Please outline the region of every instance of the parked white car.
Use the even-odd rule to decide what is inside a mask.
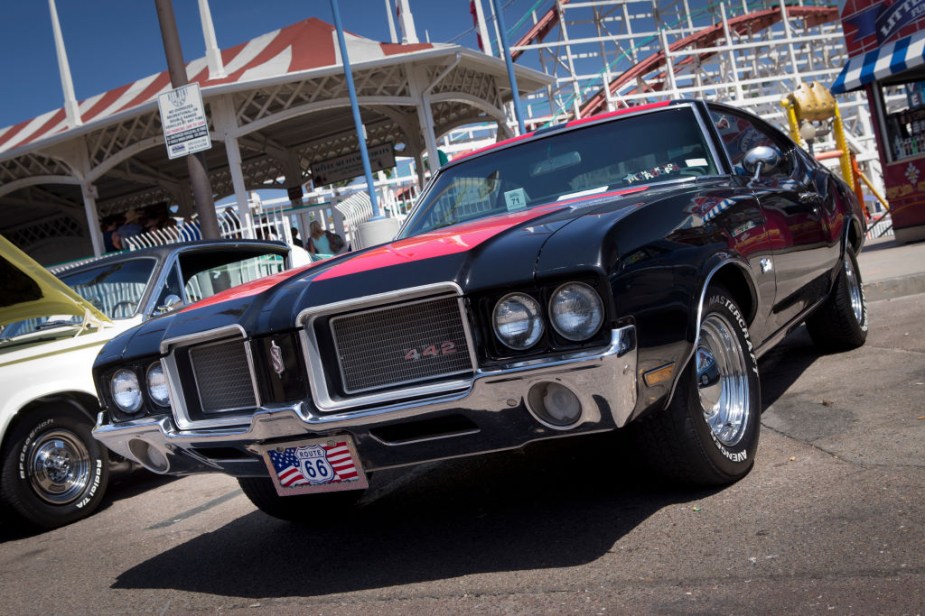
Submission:
[[[91,376],[92,363],[103,344],[142,321],[179,308],[230,287],[282,271],[289,266],[289,246],[276,242],[242,240],[195,242],[124,253],[96,260],[53,275],[0,235],[0,456],[0,505],[27,525],[51,529],[89,516],[103,500],[112,463],[129,464],[109,452],[90,435],[100,405]]]

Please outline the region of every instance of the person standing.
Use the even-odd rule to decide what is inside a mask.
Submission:
[[[124,215],[124,221],[117,229],[112,236],[112,240],[115,247],[120,250],[128,248],[124,240],[127,238],[138,235],[144,232],[144,228],[141,215],[135,209],[130,209]]]
[[[314,257],[322,255],[329,255],[335,253],[332,249],[328,235],[322,228],[319,221],[315,220],[310,223],[310,234],[308,240],[308,252]]]

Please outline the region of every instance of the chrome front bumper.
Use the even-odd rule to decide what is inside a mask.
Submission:
[[[259,407],[246,425],[204,429],[178,429],[171,417],[151,418],[110,424],[107,413],[100,413],[93,435],[113,451],[159,473],[182,474],[217,470],[238,476],[259,476],[267,474],[256,448],[258,444],[343,433],[352,435],[365,469],[372,470],[516,448],[535,440],[610,430],[626,425],[637,402],[637,351],[634,325],[612,330],[610,344],[606,349],[514,364],[499,370],[477,372],[467,390],[414,401],[340,413],[320,413],[307,403]],[[555,427],[537,417],[527,396],[532,386],[553,381],[570,389],[582,403],[579,420],[567,427]],[[448,417],[461,418],[469,428],[396,441],[385,440],[376,429],[416,424]]]

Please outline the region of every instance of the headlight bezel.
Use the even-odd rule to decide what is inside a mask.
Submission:
[[[543,338],[546,331],[545,315],[543,313],[542,303],[530,294],[519,291],[515,291],[504,295],[496,301],[491,311],[491,328],[497,341],[501,343],[505,348],[517,352],[528,351],[536,346]],[[499,309],[505,304],[521,299],[520,303],[530,312],[533,307],[531,332],[526,338],[526,343],[513,344],[510,337],[506,338],[499,329]]]
[[[116,369],[109,378],[109,393],[114,404],[120,412],[130,416],[137,416],[144,407],[144,396],[138,376],[137,372],[131,368],[127,367]],[[130,376],[134,383],[134,388],[137,393],[137,397],[133,404],[126,406],[120,403],[120,393],[116,389],[116,382],[118,377],[123,374]]]
[[[567,341],[575,343],[583,343],[594,338],[600,331],[605,321],[606,311],[603,299],[595,288],[585,282],[574,280],[565,282],[557,286],[549,296],[547,307],[547,313],[550,325],[557,334]],[[562,292],[570,287],[578,289],[596,305],[597,321],[593,328],[585,330],[586,333],[579,335],[567,330],[557,318],[557,313],[554,304]]]
[[[568,274],[533,281],[513,282],[473,296],[470,300],[478,326],[479,335],[475,342],[480,361],[486,365],[502,367],[513,361],[521,361],[604,347],[610,342],[610,329],[614,324],[615,307],[608,280],[596,272],[572,272]],[[590,288],[600,300],[602,319],[596,333],[582,341],[573,341],[560,334],[551,323],[550,302],[554,292],[570,283],[580,283]],[[504,344],[495,331],[494,322],[494,309],[500,301],[513,293],[521,293],[529,296],[540,304],[543,319],[544,333],[536,344],[525,350],[516,350]]]

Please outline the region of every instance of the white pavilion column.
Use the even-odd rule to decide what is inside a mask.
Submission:
[[[88,226],[88,231],[91,239],[94,255],[98,257],[104,253],[105,249],[103,243],[96,203],[96,199],[98,195],[96,187],[92,182],[82,181],[80,185],[81,189]]]
[[[428,156],[431,174],[435,173],[439,167],[439,156],[435,133],[435,127],[432,114],[429,96],[427,90],[431,85],[427,78],[426,70],[422,66],[412,69],[409,80],[412,96],[416,102],[416,110],[425,146]],[[423,174],[423,169],[418,170]]]
[[[243,174],[241,153],[236,134],[238,128],[231,99],[227,95],[210,102],[215,131],[220,134],[225,146],[227,159],[236,201],[236,211],[242,226],[243,237],[252,239],[255,237],[247,192]]]
[[[105,252],[96,204],[98,196],[98,191],[92,180],[92,170],[86,137],[80,139],[72,146],[65,146],[70,155],[69,157],[77,171],[75,175],[79,175],[81,190],[88,227],[88,231],[95,256],[100,256]]]

